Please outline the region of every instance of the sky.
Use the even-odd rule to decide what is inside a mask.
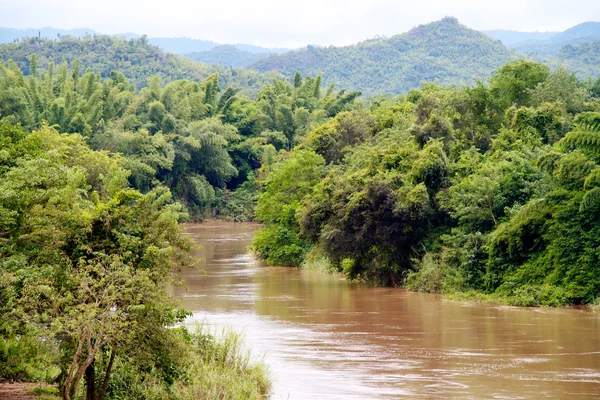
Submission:
[[[270,47],[300,47],[308,44],[331,45],[346,45],[377,36],[389,36],[405,32],[418,25],[441,19],[445,16],[455,16],[463,24],[476,30],[507,29],[525,31],[561,31],[584,21],[600,21],[600,0],[410,0],[302,0],[298,1],[262,0],[167,0],[0,0],[0,26],[19,29],[49,27],[64,29],[89,28],[102,33],[113,34],[131,32],[156,37],[188,37],[226,43],[245,43]]]

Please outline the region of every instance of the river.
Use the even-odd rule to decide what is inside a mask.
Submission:
[[[213,222],[186,225],[186,232],[204,247],[196,255],[205,259],[203,276],[194,270],[181,271],[188,289],[176,288],[175,293],[193,314],[186,324],[205,322],[218,328],[229,326],[244,333],[246,343],[255,355],[263,355],[274,377],[273,399],[377,399],[420,398],[579,399],[600,397],[600,312],[584,309],[517,308],[478,303],[447,301],[438,295],[414,293],[392,288],[376,288],[348,282],[337,276],[288,268],[265,267],[248,253],[248,246],[259,225],[248,223]]]

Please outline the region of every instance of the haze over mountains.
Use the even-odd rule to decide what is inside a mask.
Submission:
[[[419,26],[403,34],[367,40],[350,46],[330,47],[308,46],[299,50],[273,49],[243,44],[223,45],[214,42],[187,38],[148,38],[133,44],[130,39],[140,39],[140,35],[131,33],[120,35],[126,39],[100,40],[107,37],[88,29],[63,30],[50,28],[19,30],[0,28],[0,47],[0,60],[14,59],[21,67],[28,68],[28,57],[35,52],[43,54],[41,68],[44,59],[63,60],[69,63],[76,58],[82,58],[83,64],[107,77],[111,68],[132,68],[137,72],[128,77],[139,87],[146,85],[147,74],[157,73],[167,80],[202,77],[219,70],[227,81],[239,84],[244,88],[265,80],[260,73],[281,74],[291,77],[298,71],[305,75],[323,74],[323,82],[352,90],[359,90],[368,95],[383,93],[402,93],[419,86],[423,81],[435,81],[441,84],[472,84],[475,80],[488,78],[496,68],[511,60],[525,58],[543,62],[555,68],[564,67],[574,72],[582,79],[600,77],[600,22],[589,22],[578,25],[563,32],[523,32],[500,30],[479,32],[460,24],[456,18],[447,17],[442,20]],[[104,45],[103,49],[84,53],[79,50],[76,37],[84,37],[88,34],[96,36]],[[132,57],[122,54],[124,45],[130,47],[127,53],[136,52],[135,63],[131,61]],[[39,37],[54,40],[18,41],[23,37]],[[214,66],[210,68],[192,63],[180,56]],[[88,45],[96,39],[90,36],[82,40]],[[167,67],[160,67],[160,59],[168,60]],[[228,69],[244,67],[239,73],[233,73]],[[143,68],[144,64],[154,65],[154,68]],[[180,55],[164,54],[162,50]],[[50,43],[62,44],[58,48]]]
[[[80,38],[86,35],[102,35],[102,33],[88,28],[79,28],[67,30],[48,27],[36,29],[13,29],[0,27],[0,43],[9,43],[27,37],[37,37],[49,39],[56,39],[62,36],[72,36]],[[209,51],[214,48],[223,45],[213,41],[181,37],[175,38],[149,37],[148,40],[151,44],[161,47],[164,51],[180,54]],[[289,51],[291,49],[283,48],[269,48],[247,44],[240,43],[231,45],[241,51],[255,54],[278,53]],[[125,37],[126,39],[139,38],[143,35],[135,33],[121,33],[113,36]]]

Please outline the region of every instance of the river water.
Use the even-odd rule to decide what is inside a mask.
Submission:
[[[193,269],[181,272],[188,289],[176,288],[175,293],[193,316],[186,323],[206,322],[218,328],[229,326],[244,333],[246,343],[255,355],[263,355],[275,379],[272,399],[394,399],[398,398],[565,399],[600,398],[600,313],[585,309],[528,309],[443,300],[439,295],[413,293],[398,289],[370,287],[346,281],[337,276],[286,268],[265,267],[248,253],[248,247],[258,226],[250,223],[209,222],[188,225],[185,231],[204,247],[197,256],[205,259],[203,276]]]

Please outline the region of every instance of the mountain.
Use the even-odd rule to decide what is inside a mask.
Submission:
[[[485,31],[486,34],[501,41],[506,45],[520,52],[531,56],[546,57],[556,55],[567,45],[575,45],[600,41],[600,22],[592,22],[591,21],[577,25],[562,32],[525,32],[500,30],[490,31]]]
[[[226,68],[194,62],[183,56],[165,52],[158,47],[150,44],[146,37],[128,40],[122,37],[96,35],[79,38],[72,36],[64,36],[56,40],[34,37],[0,45],[0,64],[12,60],[28,75],[31,71],[30,57],[35,54],[37,58],[37,68],[43,70],[48,68],[51,61],[57,66],[63,63],[73,67],[75,59],[80,59],[81,70],[89,69],[104,78],[110,77],[113,70],[123,73],[127,79],[139,88],[147,86],[149,77],[157,74],[163,82],[183,79],[202,81],[212,74],[218,73],[220,82],[225,86],[241,87],[243,93],[250,95],[256,94],[260,87],[279,75],[275,73],[262,74],[254,71]]]
[[[491,37],[499,40],[507,46],[512,47],[513,45],[525,42],[529,42],[542,40],[549,39],[559,32],[525,32],[509,30],[489,30],[482,32]]]
[[[549,40],[554,43],[564,43],[583,40],[588,41],[600,41],[600,22],[586,22],[568,29],[553,36]]]
[[[252,53],[258,53],[262,54],[267,53],[284,53],[292,50],[288,48],[270,48],[240,43],[232,45],[240,50]]]
[[[239,48],[233,45],[220,45],[208,51],[191,53],[186,55],[191,60],[211,65],[212,64],[217,64],[222,66],[239,67],[245,67],[258,60],[267,56],[270,53],[254,53],[240,50]]]
[[[273,55],[253,63],[248,67],[262,72],[277,71],[291,77],[296,71],[311,75],[322,73],[325,82],[338,84],[346,88],[360,90],[367,94],[382,93],[401,93],[417,87],[424,81],[437,81],[442,84],[457,83],[472,83],[477,79],[489,77],[494,69],[518,56],[499,41],[484,34],[461,25],[456,18],[447,17],[439,21],[417,27],[406,33],[387,38],[368,40],[351,46],[318,48],[313,46],[279,55]]]

